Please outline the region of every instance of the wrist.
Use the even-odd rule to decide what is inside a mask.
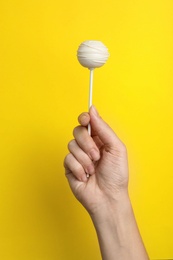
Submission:
[[[99,210],[95,211],[91,216],[93,222],[96,230],[99,242],[103,260],[111,260],[115,259],[115,255],[117,260],[122,259],[127,260],[125,259],[131,260],[129,259],[137,260],[139,259],[144,260],[148,260],[148,257],[140,235],[136,222],[128,193],[127,191],[123,191],[119,196],[117,200],[102,205]]]
[[[90,215],[95,226],[96,225],[102,224],[102,222],[106,224],[106,222],[111,223],[112,220],[115,221],[124,214],[132,209],[129,196],[127,190],[123,190],[118,196],[117,195],[115,200],[114,198],[108,199],[103,199],[99,204],[93,211],[94,212],[90,212]]]

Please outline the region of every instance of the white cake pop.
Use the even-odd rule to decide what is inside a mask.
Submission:
[[[77,52],[77,58],[81,65],[89,69],[90,71],[90,78],[89,97],[89,102],[88,107],[90,108],[92,104],[92,100],[93,84],[93,72],[95,68],[98,68],[104,65],[106,62],[109,56],[109,53],[107,48],[102,42],[98,41],[88,40],[90,41],[85,41],[82,43],[80,45]],[[88,131],[91,136],[91,128],[89,123],[88,127]]]
[[[98,68],[104,65],[106,62],[109,56],[109,53],[107,48],[101,41],[97,41],[89,40],[90,41],[85,41],[82,43],[80,45],[77,52],[77,56],[78,60],[82,66],[86,67],[90,69]]]

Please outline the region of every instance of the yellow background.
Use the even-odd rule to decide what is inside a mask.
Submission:
[[[93,102],[104,119],[110,124],[127,146],[129,157],[130,179],[129,189],[136,216],[143,239],[151,259],[173,258],[173,152],[173,12],[173,0],[167,0],[117,0],[75,0],[71,1],[45,0],[0,0],[0,7],[0,195],[0,260],[54,260],[101,259],[94,229],[87,213],[73,196],[64,177],[63,160],[67,152],[67,143],[72,137],[72,129],[77,123],[77,115],[87,110],[88,98],[89,71],[80,66],[76,58],[76,50],[82,41],[90,39],[101,40],[109,49],[111,55],[109,61],[102,68],[95,70]]]

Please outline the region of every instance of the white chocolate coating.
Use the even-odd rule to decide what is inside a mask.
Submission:
[[[77,56],[78,60],[82,66],[83,66],[90,69],[98,68],[105,64],[109,56],[109,53],[107,48],[102,42],[98,41],[88,40],[90,41],[85,41],[82,43],[80,45],[77,52]]]

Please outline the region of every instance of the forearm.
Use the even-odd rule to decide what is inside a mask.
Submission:
[[[149,259],[142,241],[136,222],[132,208],[129,198],[127,194],[123,194],[119,200],[105,208],[99,211],[92,215],[92,219],[96,230],[100,246],[102,257],[103,260],[147,260]]]

